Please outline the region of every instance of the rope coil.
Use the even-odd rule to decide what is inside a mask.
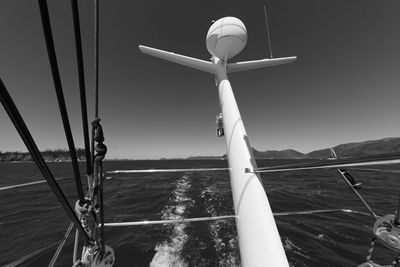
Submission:
[[[94,135],[93,138],[95,142],[98,142],[95,146],[95,151],[96,153],[94,157],[94,161],[97,162],[101,161],[104,159],[107,152],[107,146],[103,143],[105,139],[103,129],[100,123],[101,119],[97,117],[92,123],[92,127]]]

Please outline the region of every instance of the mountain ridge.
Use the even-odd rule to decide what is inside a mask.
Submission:
[[[400,152],[400,137],[389,137],[381,139],[363,141],[357,142],[353,142],[341,144],[333,147],[338,157],[356,157],[373,155],[389,153]],[[260,151],[252,147],[254,156],[257,159],[326,159],[331,157],[330,149],[326,148],[312,151],[308,153],[304,153],[297,151],[293,149],[277,150],[272,150]],[[226,154],[221,157],[226,158]]]
[[[338,145],[333,147],[336,153],[339,158],[348,157],[358,157],[381,154],[399,152],[400,154],[400,137],[389,137],[380,139],[357,142],[352,142]],[[270,150],[262,151],[252,148],[255,159],[326,159],[332,156],[331,155],[329,148],[326,148],[312,151],[308,153],[303,153],[293,149],[275,150]],[[54,150],[48,150],[41,152],[44,159],[49,162],[55,162],[70,161],[70,156],[68,150],[59,149]],[[27,161],[33,161],[29,153],[29,152],[0,152],[0,162]],[[180,159],[195,160],[203,160],[226,159],[226,154],[219,156],[193,156]],[[84,161],[85,159],[84,149],[77,148],[78,161]]]
[[[41,155],[46,162],[61,162],[70,161],[71,159],[69,151],[64,149],[57,149],[53,150],[47,150],[41,151]],[[0,152],[0,162],[28,162],[33,160],[29,152]],[[85,161],[85,150],[80,148],[76,148],[76,153],[78,161]]]

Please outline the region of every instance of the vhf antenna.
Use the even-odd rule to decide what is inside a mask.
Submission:
[[[273,57],[272,52],[272,48],[270,38],[268,23],[267,14],[266,5],[264,5],[264,9],[265,21],[266,27],[267,39],[269,47],[270,56],[271,60]]]

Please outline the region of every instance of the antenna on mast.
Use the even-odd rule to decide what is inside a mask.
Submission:
[[[273,57],[272,52],[272,48],[270,38],[268,23],[267,14],[266,5],[264,5],[264,9],[265,21],[266,27],[267,39],[269,48],[270,56],[271,60]]]

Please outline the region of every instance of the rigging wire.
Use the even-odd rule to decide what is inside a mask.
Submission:
[[[101,227],[100,225],[101,235],[101,243],[103,251],[104,251],[105,247],[104,232],[104,202],[103,189],[104,191],[103,182],[103,168],[102,163],[99,163],[100,183],[100,196],[99,194],[100,200],[100,219]]]
[[[265,18],[266,30],[269,48],[270,56],[271,60],[273,57],[272,52],[272,48],[270,38],[270,36],[268,24],[267,14],[266,5],[264,5],[264,12]]]
[[[22,263],[27,261],[32,258],[43,253],[48,250],[54,247],[59,244],[59,240],[48,245],[33,252],[23,257],[18,260],[11,263],[3,266],[4,267],[13,267],[17,266]]]
[[[84,66],[83,59],[82,46],[80,26],[79,12],[77,0],[71,0],[72,11],[73,17],[75,38],[75,42],[77,58],[77,63],[79,79],[80,94],[81,106],[81,111],[83,131],[85,148],[86,163],[86,167],[87,175],[93,175],[93,169],[90,150],[90,144],[88,128],[88,122],[86,96],[85,83]]]
[[[74,247],[73,252],[73,261],[74,265],[78,260],[79,263],[78,257],[78,253],[79,237],[79,233],[77,230],[75,233]]]
[[[338,172],[342,178],[348,186],[356,196],[362,203],[365,207],[375,219],[378,219],[380,217],[376,215],[376,214],[371,208],[361,195],[358,192],[350,182],[345,176],[343,172],[339,169],[337,169]]]
[[[83,190],[77,158],[75,147],[71,130],[64,98],[62,86],[59,72],[55,49],[48,9],[47,2],[46,0],[39,0],[39,5],[41,16],[43,30],[45,37],[46,45],[50,63],[55,88],[65,133],[69,149],[74,173],[76,186],[79,199],[83,204],[84,198]]]
[[[61,241],[49,264],[48,267],[53,267],[55,264],[58,258],[60,253],[66,242],[74,226],[75,225],[71,222],[64,236],[64,237]]]
[[[208,217],[194,218],[184,218],[180,219],[160,220],[150,221],[144,220],[146,221],[127,222],[107,223],[103,224],[106,226],[111,227],[132,226],[149,225],[170,224],[176,224],[194,222],[214,221],[219,220],[233,219],[238,218],[236,215],[227,215],[223,216]]]
[[[14,267],[20,265],[20,264],[29,260],[36,256],[37,256],[51,249],[57,245],[58,245],[56,252],[53,257],[51,262],[53,262],[54,258],[54,262],[52,266],[50,262],[49,267],[50,267],[54,266],[55,260],[56,260],[54,256],[58,255],[67,240],[72,229],[74,225],[75,224],[71,223],[62,239],[54,242],[39,249],[27,255],[26,255],[18,260],[6,265],[3,265],[3,267]]]
[[[111,227],[137,226],[146,225],[172,224],[174,224],[197,222],[213,221],[231,219],[236,219],[240,217],[233,215],[225,215],[223,216],[206,217],[196,218],[185,218],[179,219],[161,220],[147,221],[149,220],[130,222],[123,222],[109,223],[105,223],[104,226]],[[301,211],[279,212],[274,212],[273,215],[276,216],[280,216],[303,215],[311,215],[321,213],[330,213],[339,212],[346,213],[359,214],[367,216],[371,216],[370,214],[350,209],[326,209],[324,210],[311,210]]]
[[[26,146],[36,164],[61,204],[74,224],[77,228],[83,235],[86,242],[90,240],[87,234],[83,228],[74,211],[70,205],[67,199],[61,190],[58,184],[43,158],[25,123],[1,79],[0,80],[0,101],[3,105],[7,113],[14,125]]]
[[[166,173],[185,172],[200,172],[219,171],[228,171],[232,169],[230,168],[190,168],[188,169],[147,169],[127,170],[119,170],[109,171],[106,173],[111,174],[130,173]]]
[[[95,122],[98,118],[98,105],[99,99],[98,93],[98,88],[99,76],[98,78],[99,70],[99,42],[98,44],[99,38],[99,34],[98,30],[99,24],[99,4],[98,0],[95,0],[94,3],[94,84],[95,104],[94,102],[95,108]],[[91,149],[91,158],[94,170],[92,171],[95,172],[95,135],[95,129],[92,121]],[[94,179],[96,181],[91,181],[89,184],[89,192],[93,192],[95,186],[94,184],[98,182]],[[91,193],[91,197],[93,201],[93,193]]]
[[[104,208],[103,185],[103,167],[102,162],[104,158],[107,151],[107,147],[103,144],[104,138],[102,127],[100,123],[99,112],[99,0],[94,0],[94,43],[95,47],[94,60],[94,69],[95,73],[94,77],[95,97],[95,118],[92,124],[92,157],[94,168],[94,178],[97,189],[97,201],[99,205],[100,221],[100,238],[102,253],[105,251],[104,228]],[[95,147],[95,141],[97,142]],[[96,154],[93,152],[96,151]]]
[[[399,174],[400,172],[399,170],[384,170],[380,169],[362,168],[356,168],[353,170],[359,171],[376,172],[388,173]],[[395,217],[394,223],[397,225],[400,225],[400,197],[399,195]]]
[[[93,168],[91,153],[88,125],[87,104],[86,98],[85,81],[84,68],[81,37],[80,24],[78,3],[77,0],[71,0],[71,4],[73,17],[75,40],[76,51],[77,59],[77,63],[79,79],[81,109],[82,123],[84,139],[85,150],[86,164],[86,172],[89,185],[92,182]],[[79,231],[76,230],[75,235],[74,247],[73,256],[73,263],[77,262],[77,251],[79,243]]]

